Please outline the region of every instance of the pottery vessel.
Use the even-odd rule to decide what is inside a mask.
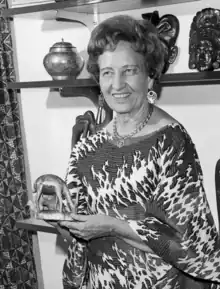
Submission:
[[[58,42],[53,45],[50,49],[48,54],[44,57],[43,62],[45,68],[48,73],[53,79],[54,80],[60,80],[75,79],[81,72],[84,66],[84,60],[79,54],[77,51],[76,47],[74,47],[71,43],[62,41]]]

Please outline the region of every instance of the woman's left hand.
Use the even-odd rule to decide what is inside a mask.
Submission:
[[[69,230],[75,237],[83,239],[88,241],[89,240],[97,238],[106,236],[110,236],[113,230],[112,226],[115,219],[107,215],[98,214],[94,215],[83,215],[71,214],[73,221],[62,221],[58,223],[62,227],[68,228]]]

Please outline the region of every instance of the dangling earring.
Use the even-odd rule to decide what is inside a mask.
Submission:
[[[155,91],[151,90],[149,90],[147,94],[147,98],[149,103],[154,104],[157,99],[157,93]]]
[[[96,119],[96,124],[101,124],[103,115],[104,103],[104,98],[102,93],[99,94],[98,103],[98,109]]]

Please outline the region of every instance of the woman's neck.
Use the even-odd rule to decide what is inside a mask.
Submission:
[[[149,112],[149,105],[146,100],[146,102],[135,112],[124,114],[117,114],[116,119],[117,117],[117,130],[120,135],[125,135],[129,133],[135,129],[137,125],[144,121],[146,118]]]

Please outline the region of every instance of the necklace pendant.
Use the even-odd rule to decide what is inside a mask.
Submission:
[[[120,147],[124,146],[125,142],[123,139],[117,141],[117,146]]]

